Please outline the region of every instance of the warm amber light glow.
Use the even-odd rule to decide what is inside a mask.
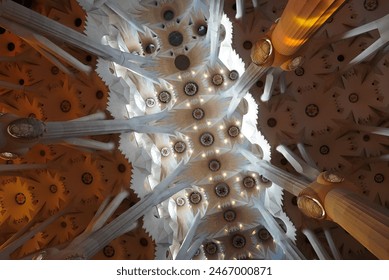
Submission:
[[[272,43],[276,51],[282,55],[287,56],[293,55],[312,35],[316,30],[322,26],[327,19],[343,4],[344,0],[328,0],[324,1],[320,0],[307,0],[303,1],[299,0],[289,0],[287,5],[279,21],[275,27],[271,36]]]
[[[299,47],[303,45],[307,40],[308,39],[297,39],[289,37],[285,37],[283,41],[283,42],[286,46],[293,47]]]
[[[294,20],[297,24],[298,25],[302,27],[307,28],[315,27],[315,26],[320,18],[320,17],[309,18],[295,17]]]

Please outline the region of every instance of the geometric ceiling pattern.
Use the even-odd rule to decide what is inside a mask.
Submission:
[[[1,122],[0,159],[0,259],[328,259],[374,259],[378,258],[335,222],[309,218],[299,211],[297,195],[283,190],[286,186],[266,178],[272,173],[286,174],[287,180],[315,181],[320,172],[329,171],[354,184],[356,192],[385,211],[389,208],[388,167],[389,58],[387,54],[389,4],[373,0],[346,1],[293,55],[300,61],[287,71],[281,67],[259,67],[252,63],[251,55],[259,39],[267,35],[283,13],[288,1],[231,1],[194,0],[176,1],[95,1],[91,0],[47,1],[3,1],[0,5],[0,115]],[[20,132],[17,120],[22,118],[36,131],[42,127],[41,134],[30,141],[9,137]]]

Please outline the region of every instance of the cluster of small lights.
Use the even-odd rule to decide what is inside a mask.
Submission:
[[[197,40],[209,31],[206,22],[199,23],[195,21],[191,27],[193,31],[189,37],[184,28],[174,19],[180,19],[176,9],[167,4],[169,10],[163,9],[164,13],[160,14],[164,23],[162,27],[165,33],[156,29],[156,38],[147,38],[142,46],[149,58],[157,57],[163,63],[169,62],[168,66],[157,68],[155,72],[163,72],[160,77],[167,77],[161,87],[156,87],[153,98],[143,95],[146,108],[153,108],[156,104],[160,106],[152,111],[165,110],[179,111],[179,117],[171,121],[176,121],[180,124],[186,122],[181,131],[177,129],[180,136],[171,139],[168,145],[163,138],[155,141],[161,156],[160,160],[161,165],[166,164],[164,171],[167,175],[174,169],[174,164],[182,160],[191,160],[191,155],[194,153],[197,167],[198,154],[200,158],[200,169],[205,171],[202,180],[210,182],[213,186],[212,192],[201,187],[201,182],[193,183],[191,191],[187,189],[174,196],[174,203],[181,209],[177,212],[181,214],[188,210],[194,212],[208,203],[207,195],[217,199],[216,206],[224,215],[227,222],[237,222],[234,226],[238,232],[232,233],[227,231],[226,235],[235,236],[235,245],[244,247],[246,242],[244,234],[237,233],[245,227],[238,221],[237,210],[232,208],[242,201],[237,195],[246,196],[249,190],[241,188],[248,176],[254,179],[253,186],[259,188],[257,179],[255,175],[247,176],[246,171],[237,176],[235,164],[238,165],[240,157],[235,162],[227,151],[237,142],[244,143],[243,126],[243,117],[240,110],[234,113],[232,119],[217,119],[219,113],[213,110],[221,110],[224,99],[217,98],[239,79],[239,72],[223,65],[222,60],[217,60],[216,64],[199,67],[197,56],[201,56],[206,52],[190,54],[192,50],[197,50],[187,43],[192,39]],[[208,251],[215,253],[215,247],[219,257],[224,258],[223,245],[218,241],[209,245]],[[163,54],[167,45],[171,55],[167,61],[163,56],[158,56],[159,52]],[[176,68],[172,68],[174,75],[169,71],[173,61]],[[156,5],[164,6],[160,2],[156,1]],[[226,183],[222,184],[219,182],[229,182],[231,189]],[[231,183],[232,179],[240,184]],[[167,44],[158,44],[159,40]],[[242,65],[236,65],[239,70]],[[203,250],[207,251],[204,243]],[[224,25],[220,29],[225,30]],[[226,208],[226,204],[231,208]]]

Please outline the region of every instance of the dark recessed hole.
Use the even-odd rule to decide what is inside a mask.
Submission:
[[[195,108],[192,112],[192,114],[193,118],[197,120],[201,120],[204,117],[205,113],[203,109],[199,108]]]
[[[208,168],[213,172],[214,172],[218,171],[221,167],[221,163],[217,160],[215,159],[211,159],[213,160],[210,160],[208,164]]]
[[[249,50],[252,48],[252,42],[247,40],[245,41],[244,41],[243,45],[244,49]]]
[[[315,104],[308,104],[305,109],[305,112],[307,116],[312,117],[316,117],[319,113],[319,107]]]
[[[237,216],[235,211],[231,209],[228,210],[227,210],[223,213],[223,217],[225,221],[229,222],[233,222],[236,218],[236,216]]]
[[[231,70],[229,74],[229,79],[233,81],[237,80],[239,77],[239,73],[235,70]]]
[[[178,46],[182,44],[183,40],[184,39],[182,34],[181,33],[177,31],[172,31],[168,36],[168,40],[170,44],[170,45],[174,46]]]
[[[212,242],[208,242],[204,245],[204,249],[207,254],[212,255],[216,254],[218,251],[218,247],[216,243]]]
[[[297,76],[303,76],[305,72],[304,69],[305,68],[299,67],[296,69],[294,70],[296,71],[294,71]]]
[[[103,248],[103,253],[106,257],[110,258],[114,256],[115,254],[115,250],[112,246],[108,245]]]
[[[152,43],[151,43],[147,45],[145,49],[145,52],[148,54],[152,54],[155,50],[156,49],[154,44]]]
[[[269,118],[267,121],[267,125],[270,127],[275,127],[277,124],[277,120],[274,118]]]
[[[170,102],[171,98],[171,94],[167,91],[161,91],[158,95],[158,99],[161,103],[165,103],[165,104],[169,102]]]
[[[88,172],[84,172],[81,177],[81,179],[84,184],[89,185],[93,182],[93,176],[92,174]]]
[[[82,19],[81,18],[77,18],[74,20],[74,24],[76,27],[80,27],[82,24]]]
[[[364,3],[364,8],[368,11],[373,11],[377,9],[378,5],[378,0],[365,0]]]
[[[218,74],[213,75],[212,77],[212,81],[213,85],[218,86],[222,85],[224,81],[224,79],[223,75],[216,73]]]
[[[24,79],[20,79],[18,83],[20,84],[18,85],[24,85],[25,82]]]
[[[375,173],[374,180],[376,183],[380,183],[384,182],[385,178],[383,174],[381,173],[377,173],[376,175]]]
[[[200,25],[197,29],[197,33],[199,36],[203,36],[206,35],[207,31],[207,26],[203,25]]]
[[[239,249],[243,248],[246,244],[246,239],[243,235],[239,234],[235,234],[232,238],[232,244],[235,248]]]
[[[104,93],[100,90],[99,89],[96,93],[96,98],[98,99],[102,99],[104,97]]]
[[[211,146],[214,142],[214,137],[211,133],[207,132],[206,132],[202,134],[201,135],[199,139],[199,140],[201,144],[202,145],[206,147]]]
[[[195,191],[193,192],[189,195],[189,201],[193,204],[198,204],[202,201],[202,197],[200,193]]]
[[[185,84],[184,89],[184,93],[189,96],[193,96],[194,95],[198,92],[198,85],[194,82],[189,82]]]
[[[15,196],[15,201],[18,205],[22,205],[25,204],[26,200],[26,196],[22,193],[17,193]]]
[[[4,28],[0,27],[0,34],[4,34],[6,30]]]
[[[146,238],[142,238],[140,239],[140,243],[143,247],[147,247],[148,245],[148,240]]]
[[[322,145],[319,149],[319,150],[322,155],[326,155],[330,152],[330,148],[326,145]]]
[[[54,66],[51,68],[51,72],[53,75],[57,75],[59,72],[59,68],[56,66]]]
[[[13,51],[15,48],[15,44],[11,42],[7,44],[7,47],[8,51]]]
[[[341,62],[345,60],[343,59],[345,59],[343,55],[338,55],[337,58],[338,61]]]
[[[51,193],[57,193],[58,187],[54,184],[53,184],[49,186],[49,189]]]
[[[163,14],[163,18],[167,21],[169,21],[173,19],[174,17],[174,12],[171,10],[166,10]]]
[[[230,126],[227,131],[229,136],[234,138],[238,136],[239,136],[240,132],[240,131],[239,127],[235,126]]]
[[[121,163],[122,164],[119,164],[117,168],[120,173],[124,173],[126,170],[126,166],[125,165]]]
[[[175,64],[176,68],[182,71],[187,70],[190,66],[190,59],[185,55],[178,55],[175,59]]]
[[[229,191],[229,186],[225,183],[223,182],[218,183],[215,187],[215,192],[218,197],[226,197],[229,193],[230,189]]]
[[[271,238],[271,234],[269,232],[266,228],[261,228],[259,229],[258,230],[258,234],[257,234],[259,238],[262,242],[269,240]]]
[[[351,93],[348,98],[351,103],[355,103],[358,102],[359,98],[358,94],[356,93]]]
[[[63,100],[60,105],[60,108],[62,112],[66,112],[65,113],[70,111],[71,109],[71,103],[67,100]]]
[[[260,80],[256,82],[256,86],[260,88],[262,88],[264,85],[263,81]]]
[[[250,189],[256,186],[256,181],[253,177],[249,176],[248,176],[243,179],[243,186],[246,188]]]
[[[179,141],[175,143],[174,146],[174,151],[178,153],[183,153],[186,149],[186,145],[183,141]]]

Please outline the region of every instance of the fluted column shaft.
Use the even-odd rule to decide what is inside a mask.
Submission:
[[[343,4],[344,0],[289,0],[285,8],[279,21],[276,25],[271,36],[271,40],[276,51],[285,56],[291,56],[298,50],[317,29],[321,27],[324,22]]]
[[[356,239],[380,259],[389,259],[389,210],[369,202],[361,196],[346,189],[334,188],[326,196],[324,202],[324,207],[328,215],[332,220],[340,225]]]
[[[256,168],[259,174],[263,175],[266,178],[282,188],[292,194],[296,196],[300,194],[310,183],[303,178],[299,177],[288,172],[271,164],[266,161],[262,160],[257,164]]]
[[[334,221],[344,229],[377,257],[381,259],[389,259],[389,210],[383,207],[373,203],[363,196],[359,194],[358,189],[353,183],[328,172],[324,172],[318,176],[317,180],[311,184],[299,194],[297,202],[300,210],[307,216],[320,220],[327,220]]]
[[[298,54],[299,50],[306,42],[346,0],[289,0],[278,22],[273,25],[267,35],[261,38],[257,41],[252,49],[251,57],[253,62],[258,65],[279,67],[288,71],[293,70],[302,64],[303,60]]]

